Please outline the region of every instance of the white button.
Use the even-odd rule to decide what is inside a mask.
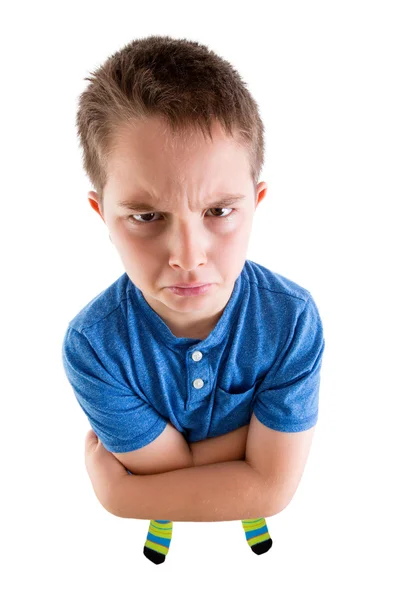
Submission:
[[[203,356],[201,351],[194,351],[192,354],[192,359],[197,362],[198,360],[199,362],[202,358],[202,356]]]
[[[197,389],[201,389],[204,385],[204,383],[202,379],[198,378],[193,381],[193,386]]]

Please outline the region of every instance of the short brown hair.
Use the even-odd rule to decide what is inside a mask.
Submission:
[[[213,119],[218,121],[226,134],[233,137],[238,133],[238,140],[247,148],[249,155],[250,173],[255,190],[264,161],[264,127],[258,111],[258,105],[247,89],[241,77],[231,64],[203,45],[195,41],[155,35],[134,40],[112,55],[86,79],[91,82],[79,97],[76,121],[80,145],[83,150],[83,167],[98,195],[101,206],[103,206],[103,193],[107,179],[107,158],[112,152],[116,142],[115,132],[120,126],[152,116],[162,116],[172,133],[199,130],[212,139],[211,128]]]

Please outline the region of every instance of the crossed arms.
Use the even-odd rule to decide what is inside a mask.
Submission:
[[[116,489],[111,490],[106,509],[113,514],[124,518],[157,519],[176,521],[222,521],[268,517],[281,512],[291,501],[302,477],[316,426],[300,432],[287,432],[277,431],[262,424],[253,413],[249,425],[227,434],[191,444],[169,423],[161,434],[153,442],[136,451],[112,454],[135,476],[126,475]]]
[[[224,435],[188,444],[183,436],[169,422],[161,435],[145,447],[135,451],[124,453],[113,453],[116,458],[130,471],[136,476],[125,477],[120,488],[113,495],[107,508],[114,515],[126,518],[151,519],[162,519],[174,521],[222,521],[266,517],[280,512],[281,508],[274,505],[274,494],[268,489],[264,480],[245,460],[248,425]]]

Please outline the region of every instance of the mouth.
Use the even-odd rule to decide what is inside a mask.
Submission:
[[[198,286],[185,286],[187,287],[179,286],[167,287],[172,293],[182,296],[192,296],[204,294],[211,288],[213,284],[206,284]]]
[[[206,285],[210,285],[209,283],[199,282],[195,283],[189,284],[178,284],[174,286],[168,286],[171,288],[175,288],[177,287],[185,289],[186,288],[192,288],[201,287]]]

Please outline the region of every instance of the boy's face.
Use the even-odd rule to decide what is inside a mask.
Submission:
[[[189,136],[173,136],[156,117],[119,130],[117,146],[108,163],[108,176],[103,198],[103,210],[99,207],[96,191],[89,192],[89,202],[106,224],[129,278],[141,291],[147,302],[177,337],[205,338],[216,325],[231,295],[236,280],[244,266],[255,208],[267,192],[266,182],[259,183],[255,194],[246,150],[224,134],[219,124],[213,124],[213,142],[198,132]],[[191,282],[212,283],[205,293],[192,296],[179,296],[168,287]],[[243,197],[230,206],[221,207],[221,198],[229,194]],[[128,202],[152,205],[152,209],[144,207],[136,209],[120,205]]]

